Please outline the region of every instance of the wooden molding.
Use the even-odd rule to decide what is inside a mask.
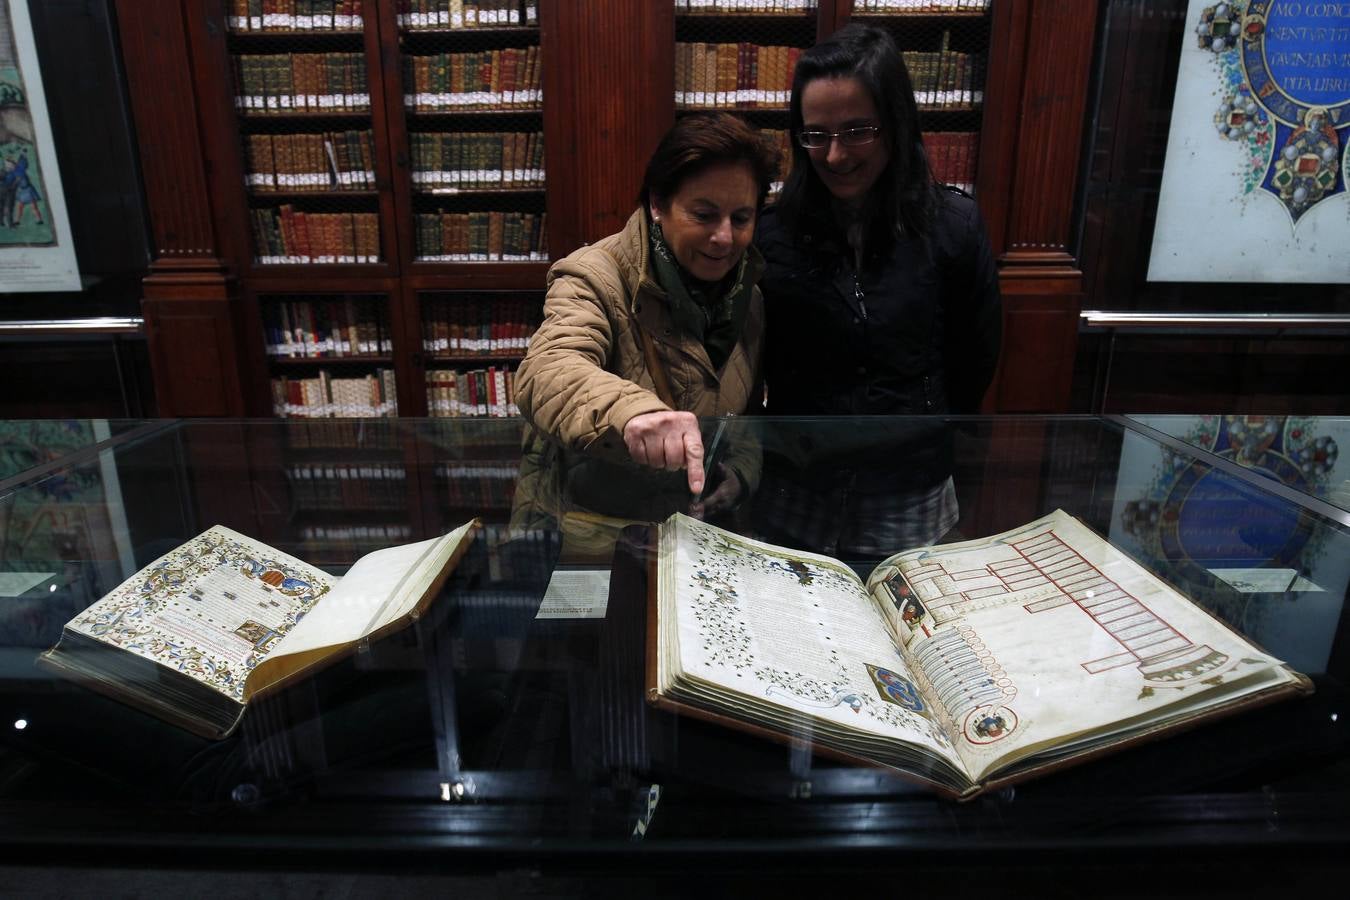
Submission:
[[[1030,15],[1025,21],[1025,63],[1011,194],[1007,217],[1005,252],[1034,254],[1059,253],[1069,256],[1074,231],[1073,206],[1079,178],[1079,163],[1098,4],[1050,2],[1031,3]]]
[[[544,123],[549,191],[549,249],[554,258],[620,230],[635,208],[647,159],[674,119],[674,4],[667,2],[633,2],[629,0],[570,0],[540,4],[541,44],[543,48]]]
[[[1079,163],[1098,5],[1087,3],[1053,3],[1046,0],[1001,0],[993,6],[993,34],[997,36],[990,48],[980,149],[979,197],[995,252],[1003,266],[1079,265],[1071,251],[1074,234],[1073,205],[1079,179]]]
[[[154,257],[167,262],[196,258],[213,258],[218,255],[211,211],[194,88],[195,74],[191,59],[184,3],[163,1],[115,0],[118,26],[150,218]]]
[[[243,416],[249,413],[239,373],[242,347],[235,321],[231,281],[225,278],[188,280],[151,275],[143,283],[142,310],[145,320],[155,390],[160,416]]]

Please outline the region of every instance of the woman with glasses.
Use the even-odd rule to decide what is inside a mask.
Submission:
[[[542,524],[536,513],[555,520],[570,509],[635,519],[660,519],[675,509],[709,513],[730,506],[758,481],[758,453],[729,454],[705,475],[704,447],[696,417],[743,413],[751,397],[761,395],[760,366],[764,305],[756,284],[763,262],[751,244],[758,216],[774,174],[774,162],[753,127],[726,113],[685,116],[666,134],[647,165],[638,207],[621,231],[573,253],[550,268],[543,323],[533,337],[516,379],[517,403],[531,425],[518,491],[530,508],[513,516],[517,524]]]
[[[970,196],[935,183],[925,155],[911,80],[893,39],[882,28],[854,23],[802,54],[794,76],[790,112],[794,160],[779,201],[762,216],[756,243],[765,258],[767,411],[776,415],[936,415],[976,412],[994,371],[1000,347],[1001,317],[997,273],[977,206]],[[837,429],[799,430],[765,461],[765,482],[755,512],[766,538],[837,554],[878,555],[939,539],[958,519],[946,432],[942,427],[890,420],[850,426],[853,448],[842,447]]]

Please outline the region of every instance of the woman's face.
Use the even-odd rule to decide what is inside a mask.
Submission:
[[[889,161],[888,136],[878,131],[874,139],[865,144],[848,146],[838,137],[832,138],[824,148],[806,150],[816,173],[834,197],[845,204],[857,204],[869,193]],[[862,81],[851,77],[818,78],[808,82],[802,90],[801,105],[804,131],[841,132],[857,128],[882,126],[875,104]]]
[[[653,200],[650,213],[661,226],[666,241],[681,266],[694,278],[704,281],[719,281],[738,264],[753,236],[759,190],[749,163],[717,163],[684,180],[663,204]]]

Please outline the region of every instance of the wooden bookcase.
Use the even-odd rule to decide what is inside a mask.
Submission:
[[[159,407],[165,415],[272,415],[274,376],[352,378],[390,369],[398,415],[437,413],[426,387],[448,369],[511,368],[520,350],[509,343],[455,350],[443,322],[467,325],[496,307],[528,330],[542,298],[547,262],[620,228],[632,210],[646,156],[675,117],[680,47],[693,43],[804,47],[856,16],[890,27],[905,51],[927,53],[939,79],[960,52],[985,89],[982,104],[943,96],[923,104],[925,131],[958,137],[978,157],[975,175],[948,179],[974,186],[999,260],[1005,299],[1005,352],[987,407],[995,411],[1052,411],[1067,406],[1082,284],[1076,253],[1074,210],[1097,5],[1052,4],[1045,0],[994,0],[986,11],[935,4],[917,11],[856,0],[819,0],[813,8],[773,14],[768,3],[685,11],[673,0],[537,0],[537,24],[510,22],[458,29],[408,16],[436,5],[428,0],[362,0],[360,26],[246,30],[231,22],[242,0],[117,0],[118,19],[155,242],[143,302]],[[236,104],[242,57],[287,58],[312,87],[314,58],[351,60],[370,99],[349,109],[305,101],[301,109],[261,111]],[[369,158],[355,184],[302,184],[259,190],[249,139],[276,139],[369,132]],[[356,297],[377,312],[387,343],[367,356],[295,360],[271,352],[283,308],[345,306]],[[377,259],[299,263],[265,259],[253,227],[260,215],[280,218],[283,205],[311,221],[375,221]],[[418,85],[437,65],[537,47],[541,102],[437,105],[438,83]],[[544,183],[454,183],[450,176],[425,174],[428,156],[460,135],[542,135]],[[540,259],[462,260],[431,254],[426,223],[484,210],[542,221]],[[786,112],[769,105],[738,110],[764,130],[785,130]],[[333,7],[328,0],[266,0],[269,11]]]

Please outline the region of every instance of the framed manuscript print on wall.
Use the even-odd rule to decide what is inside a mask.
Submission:
[[[1350,283],[1350,218],[1345,142],[1350,136],[1350,5],[1293,0],[1190,0],[1186,15],[1186,28],[1148,275],[1150,281],[1207,281],[1287,283]]]
[[[81,285],[79,274],[26,0],[0,0],[0,203],[0,293],[79,290]]]

